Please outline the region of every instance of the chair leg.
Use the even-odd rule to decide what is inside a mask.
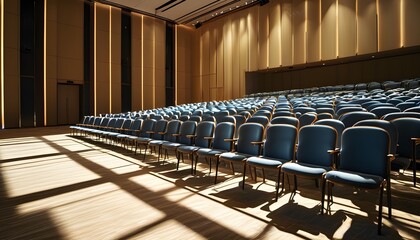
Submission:
[[[194,172],[194,155],[192,152],[190,156],[191,160],[191,173],[193,176]]]
[[[392,219],[392,206],[391,191],[390,182],[388,179],[387,186],[387,195],[388,211],[388,218],[391,219]]]
[[[254,167],[253,169],[254,171],[255,181],[257,184],[257,174],[256,167]]]
[[[216,168],[214,184],[218,183],[217,182],[218,169],[219,165],[219,158],[217,155],[216,160]]]
[[[243,169],[243,178],[242,185],[242,189],[243,191],[245,186],[245,182],[246,168],[246,164],[247,166],[246,161],[244,161],[243,166],[244,164]]]
[[[321,190],[322,188],[321,193],[321,213],[322,215],[324,211],[324,207],[325,193],[325,187],[326,181],[324,177],[322,177],[321,182]]]
[[[276,201],[278,200],[279,190],[280,181],[281,169],[282,168],[278,167],[278,173],[276,185],[276,195],[275,199]]]
[[[182,154],[181,156],[181,153],[179,153],[175,152],[175,153],[177,160],[177,164],[176,168],[177,172],[179,168],[180,157],[184,155]]]
[[[383,199],[383,184],[381,184],[380,191],[379,207],[378,216],[378,235],[381,235],[382,217],[382,213]]]
[[[413,182],[415,188],[416,185],[416,162],[417,164],[416,157],[416,141],[412,141],[412,156],[413,172]]]
[[[297,179],[296,175],[293,175],[294,179],[294,192],[298,191],[297,190]]]
[[[235,173],[233,162],[230,162],[230,164],[232,171],[232,175],[236,174]]]
[[[262,168],[263,182],[264,184],[265,182],[265,173],[264,168]]]

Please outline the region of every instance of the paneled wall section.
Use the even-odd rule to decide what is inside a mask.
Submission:
[[[193,59],[194,85],[200,93],[192,94],[194,101],[220,100],[243,97],[245,93],[245,72],[282,67],[292,67],[308,63],[314,63],[329,60],[396,49],[406,46],[413,46],[420,45],[420,30],[415,23],[420,22],[420,1],[412,0],[272,0],[267,4],[263,6],[256,5],[252,7],[203,24],[201,28],[195,30],[197,43],[194,48]],[[291,87],[301,85],[298,79],[291,79]],[[295,73],[294,78],[299,75]]]

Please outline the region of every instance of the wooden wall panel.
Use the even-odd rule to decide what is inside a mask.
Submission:
[[[105,5],[96,3],[96,57],[96,88],[96,114],[100,114],[109,113],[110,111],[110,53],[109,55],[110,47],[110,39],[109,35],[110,27],[110,7]]]
[[[232,43],[231,47],[232,63],[232,81],[231,94],[232,94],[230,98],[236,98],[239,96],[240,72],[240,50],[239,46],[240,38],[239,26],[240,18],[233,16],[232,19]]]
[[[181,26],[176,26],[176,32],[177,30],[176,38],[177,46],[176,44],[177,57],[176,62],[176,66],[177,85],[176,83],[177,94],[176,103],[179,104],[187,103],[191,102],[191,76],[192,78],[191,69],[191,48],[193,31],[185,27]]]
[[[321,50],[320,52],[321,46],[321,35],[320,12],[320,4],[321,0],[315,0],[311,1],[307,1],[307,62],[316,62],[321,60]]]
[[[143,105],[144,109],[150,109],[154,108],[155,104],[155,70],[154,72],[155,64],[155,28],[154,19],[150,17],[143,16],[143,95]]]
[[[166,23],[161,20],[155,19],[154,24],[155,22],[155,70],[154,68],[155,74],[155,108],[165,107],[166,103],[166,99],[165,78],[165,68],[166,60],[165,62],[166,54],[166,41],[165,43],[166,36]]]
[[[378,7],[379,5],[378,14],[378,36],[379,44],[378,42],[379,51],[384,51],[394,49],[401,47],[401,40],[400,36],[401,30],[400,25],[401,27],[400,20],[401,20],[400,15],[400,1],[378,0],[379,2]]]
[[[247,24],[248,28],[249,48],[249,71],[256,71],[258,68],[259,59],[258,56],[258,8],[253,7],[249,9],[249,12],[247,18],[248,22]]]
[[[121,9],[113,7],[111,9],[111,57],[110,61],[111,69],[111,96],[110,94],[111,102],[111,113],[121,113]]]
[[[376,0],[358,0],[357,3],[357,52],[359,55],[364,54],[375,52],[377,51],[377,36],[376,13]]]
[[[281,31],[281,21],[280,23],[281,17],[281,12],[280,5],[279,1],[272,1],[268,4],[270,8],[269,13],[269,40],[268,47],[269,61],[268,65],[270,68],[279,67],[281,64],[281,40],[281,35],[280,37]]]
[[[239,84],[238,88],[239,92],[236,98],[240,98],[244,96],[245,94],[245,73],[248,69],[249,57],[249,46],[247,19],[247,12],[240,12],[239,33]]]
[[[19,98],[20,94],[20,80],[19,57],[20,50],[19,39],[20,35],[19,28],[19,2],[14,0],[4,0],[4,59],[8,59],[4,63],[4,113],[5,115],[4,124],[6,128],[12,128],[19,127],[19,120],[20,116],[19,110],[20,102]]]
[[[333,59],[337,57],[337,27],[336,22],[337,24],[336,0],[323,0],[321,4],[321,59],[325,60],[329,59]]]
[[[227,99],[231,99],[232,97],[232,70],[233,72],[232,57],[233,59],[232,52],[233,43],[232,36],[232,23],[230,18],[228,17],[225,21],[224,25],[223,26],[223,43],[224,49],[223,53],[224,57],[224,98]]]
[[[258,56],[259,62],[258,69],[264,69],[268,68],[268,55],[269,33],[269,4],[264,5],[258,8],[259,15],[258,26]]]
[[[222,88],[224,85],[224,47],[223,36],[224,38],[223,29],[223,21],[217,21],[216,24],[217,35],[216,46],[216,84],[218,88]],[[218,95],[217,100],[221,100],[224,98],[220,99]]]
[[[293,17],[292,12],[293,7],[292,0],[281,1],[281,42],[280,40],[281,48],[281,62],[283,66],[288,66],[293,65],[293,51],[294,53],[293,46]]]
[[[401,0],[403,4],[402,3],[403,22],[402,27],[403,25],[402,35],[403,40],[402,42],[405,47],[411,46],[415,46],[420,44],[420,28],[418,24],[420,21],[420,13],[419,15],[420,7],[420,1],[416,0]]]
[[[338,54],[339,57],[344,57],[353,56],[357,54],[356,45],[357,40],[356,37],[356,0],[339,0],[338,11],[338,47],[339,45]]]
[[[142,17],[140,14],[132,13],[131,16],[131,60],[132,64],[131,73],[132,95],[132,110],[139,110],[143,109],[142,72],[142,53],[143,55],[142,48]]]
[[[46,71],[46,85],[47,89],[46,94],[47,105],[46,103],[47,121],[47,125],[56,125],[57,123],[57,63],[57,38],[58,24],[57,20],[58,8],[58,0],[47,0],[46,31]]]
[[[293,64],[301,64],[306,62],[306,48],[305,17],[305,0],[293,0],[293,8],[289,8],[288,17],[289,19],[292,15],[293,29],[293,46],[285,46],[289,51],[289,55],[293,57]],[[282,24],[283,28],[288,25],[283,22]],[[282,64],[285,65],[292,65],[290,61],[289,64]],[[288,35],[292,35],[291,33],[287,33]],[[287,17],[282,17],[286,19]],[[288,5],[290,6],[290,4],[285,4]]]

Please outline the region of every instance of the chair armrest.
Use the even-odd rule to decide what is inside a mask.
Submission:
[[[238,140],[239,139],[234,139],[236,138],[232,139],[224,139],[225,142],[234,142]]]
[[[389,160],[390,161],[391,161],[395,160],[395,156],[392,154],[388,154],[387,156]]]
[[[158,132],[158,134],[162,135],[166,134],[166,132]]]
[[[333,150],[328,150],[328,153],[333,154],[337,154],[341,151],[337,148]]]
[[[194,135],[186,135],[187,138],[196,138],[198,136]]]
[[[211,140],[215,137],[204,137],[205,140]]]
[[[172,136],[176,136],[177,137],[181,135],[178,133],[174,133],[176,134],[172,134]]]
[[[420,144],[420,138],[411,138],[411,139],[416,145]]]
[[[146,131],[146,133],[152,134],[156,132],[153,131]]]
[[[261,145],[265,142],[261,141],[257,141],[259,142],[251,142],[252,145]]]

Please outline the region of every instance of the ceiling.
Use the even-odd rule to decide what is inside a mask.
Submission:
[[[180,24],[190,25],[190,24],[199,26],[203,23],[221,15],[225,15],[235,11],[243,9],[258,3],[268,2],[267,0],[263,1],[259,0],[100,0],[102,2],[117,6],[127,8],[136,11]]]

